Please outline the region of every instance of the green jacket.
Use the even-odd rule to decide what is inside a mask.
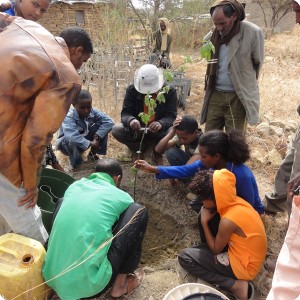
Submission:
[[[92,296],[102,291],[110,281],[112,274],[112,270],[111,265],[107,258],[107,253],[109,249],[111,242],[104,246],[103,243],[113,237],[112,230],[113,226],[120,216],[133,202],[132,198],[125,192],[116,187],[113,180],[108,174],[102,173],[94,173],[88,179],[84,178],[72,184],[65,193],[64,200],[53,225],[49,241],[49,245],[43,268],[43,275],[48,285],[54,289],[62,300],[72,300]],[[51,279],[60,274],[56,279]]]

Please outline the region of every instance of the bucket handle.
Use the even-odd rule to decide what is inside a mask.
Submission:
[[[3,253],[7,253],[13,256],[18,259],[20,258],[20,256],[18,252],[7,248],[2,246],[0,246],[0,251],[5,252]]]

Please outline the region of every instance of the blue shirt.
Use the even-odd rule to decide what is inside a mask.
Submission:
[[[15,16],[15,12],[14,8],[15,6],[15,2],[11,2],[11,7],[3,12],[7,13],[6,14],[13,16]]]
[[[264,207],[261,201],[258,191],[256,180],[252,172],[246,165],[242,164],[236,165],[228,161],[226,168],[234,174],[236,178],[236,191],[238,196],[245,200],[252,205],[255,210],[260,214],[264,212]],[[180,178],[185,178],[194,176],[199,170],[205,170],[206,168],[201,160],[199,160],[191,164],[180,166],[158,166],[159,174],[155,174],[157,179]]]

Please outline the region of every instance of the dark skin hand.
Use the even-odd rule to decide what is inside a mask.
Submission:
[[[134,131],[139,131],[141,128],[140,122],[136,119],[134,119],[130,121],[129,127]]]
[[[36,204],[38,197],[38,189],[39,188],[35,187],[32,189],[27,190],[27,194],[23,196],[23,197],[18,200],[18,207],[25,205],[26,205],[25,207],[26,209],[31,208],[33,208]]]
[[[101,149],[100,140],[99,136],[95,135],[93,141],[91,143],[91,148],[95,150],[99,150]]]
[[[157,122],[152,122],[149,126],[149,130],[152,132],[157,132],[161,130],[162,128],[162,127],[161,123]]]

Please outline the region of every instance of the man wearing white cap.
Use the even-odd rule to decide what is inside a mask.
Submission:
[[[136,70],[134,77],[134,84],[128,86],[126,92],[121,113],[121,123],[114,126],[112,130],[112,135],[121,143],[125,144],[133,153],[132,158],[134,162],[137,158],[136,152],[139,150],[140,143],[145,125],[142,122],[139,116],[141,112],[147,113],[147,108],[144,103],[145,95],[150,94],[155,101],[157,94],[165,84],[162,70],[151,64],[146,64]],[[158,103],[154,114],[150,119],[147,132],[144,137],[142,149],[142,153],[145,152],[148,147],[154,147],[166,134],[168,130],[172,125],[177,115],[177,96],[174,88],[171,86],[169,92],[165,94],[165,102]],[[153,151],[153,160],[157,163],[162,163],[162,159],[161,155]],[[139,158],[143,158],[141,154]]]
[[[300,180],[300,171],[288,182],[287,187],[288,201],[292,201],[292,207],[290,217],[288,230],[284,242],[277,260],[275,271],[272,283],[272,287],[268,295],[266,300],[296,299],[300,299],[300,241],[299,237],[300,233],[300,198],[299,194]],[[300,24],[300,0],[294,0],[292,3],[292,8],[296,15],[296,23]]]

